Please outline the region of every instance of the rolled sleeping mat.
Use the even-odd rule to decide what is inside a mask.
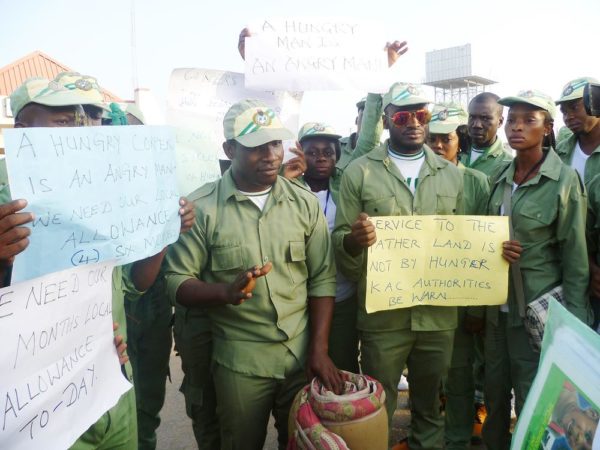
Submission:
[[[388,421],[385,406],[385,394],[382,384],[368,376],[341,371],[344,381],[343,393],[338,395],[326,389],[317,378],[297,393],[291,408],[288,423],[289,439],[288,450],[298,450],[320,448],[331,450],[388,450]]]

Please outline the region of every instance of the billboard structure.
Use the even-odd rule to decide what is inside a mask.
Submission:
[[[472,59],[471,43],[466,45],[431,51],[426,53],[426,80],[425,84],[434,88],[435,98],[436,103],[451,101],[465,105],[477,94],[485,91],[486,86],[497,82],[474,74]]]

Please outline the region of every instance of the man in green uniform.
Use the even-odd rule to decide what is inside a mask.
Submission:
[[[463,176],[458,168],[434,154],[424,143],[426,125],[430,117],[427,107],[428,102],[419,87],[409,84],[395,83],[383,99],[384,125],[390,132],[390,138],[383,144],[365,156],[356,160],[347,167],[343,173],[333,238],[337,264],[347,277],[358,282],[359,307],[357,325],[361,333],[361,361],[363,372],[381,381],[386,391],[386,407],[390,422],[396,409],[398,380],[406,363],[409,370],[412,408],[411,431],[407,442],[411,449],[442,449],[444,422],[439,410],[439,388],[441,380],[449,368],[454,330],[457,324],[456,307],[419,306],[367,314],[365,307],[365,294],[367,249],[376,242],[375,230],[368,216],[454,214],[462,210]],[[377,96],[370,93],[367,102],[375,100]]]
[[[472,168],[480,171],[489,176],[495,171],[497,167],[503,166],[506,161],[512,160],[512,156],[505,150],[502,141],[498,138],[497,133],[498,128],[503,125],[503,107],[496,102],[500,98],[493,93],[485,92],[475,96],[470,102],[468,108],[468,130],[472,143],[472,147],[469,151],[462,154],[460,160],[466,167]]]
[[[588,77],[574,79],[564,86],[561,96],[556,102],[562,112],[565,125],[571,133],[562,138],[557,140],[557,146],[556,150],[562,161],[578,171],[590,193],[590,200],[592,199],[591,189],[597,189],[598,184],[590,185],[591,181],[600,173],[600,118],[587,115],[583,102],[583,91],[586,84],[590,82],[598,83],[596,79]],[[594,311],[594,328],[598,328],[600,321],[600,267],[597,263],[597,257],[591,257],[589,261],[590,266],[591,304]],[[592,194],[594,201],[590,201],[588,207],[592,217],[600,217],[600,210],[596,210],[596,194]],[[590,247],[590,256],[596,254],[597,247]]]
[[[169,297],[191,310],[203,307],[209,314],[213,337],[212,368],[217,400],[217,410],[221,432],[221,448],[263,449],[269,415],[273,413],[279,436],[279,449],[287,446],[287,424],[289,409],[296,393],[306,383],[305,362],[309,376],[316,375],[330,388],[337,392],[341,391],[341,376],[327,355],[327,345],[335,292],[335,270],[332,247],[324,217],[313,194],[278,176],[283,156],[282,139],[292,138],[271,109],[256,100],[244,100],[233,105],[224,117],[225,142],[223,148],[233,164],[220,180],[205,185],[192,195],[197,201],[197,219],[191,232],[180,239],[169,254],[165,275]]]
[[[61,73],[52,81],[39,78],[30,79],[11,94],[11,106],[15,120],[15,127],[64,127],[81,126],[86,124],[85,113],[80,105],[101,102],[101,95],[95,79],[75,73]],[[135,410],[135,395],[132,389],[123,394],[115,406],[106,412],[73,444],[72,448],[77,450],[114,448],[137,449],[137,428]],[[165,254],[164,250],[156,255],[126,266],[118,266],[114,268],[112,276],[113,289],[112,304],[113,321],[118,324],[120,334],[127,336],[124,301],[126,295],[133,299],[137,297],[154,282]],[[2,222],[11,226],[5,227],[0,235],[2,246],[0,266],[8,272],[15,256],[27,247],[30,230],[20,226],[32,221],[32,214],[19,212],[26,207],[26,200],[17,200],[4,205],[6,215],[0,218]],[[188,205],[179,210],[182,217],[182,231],[191,225],[194,216],[192,206]],[[127,362],[122,367],[124,376],[131,381],[132,377],[131,365]],[[8,185],[2,192],[10,200],[10,193]]]
[[[583,102],[583,91],[586,84],[590,82],[598,83],[595,78],[586,77],[573,80],[564,86],[561,97],[556,102],[563,116],[564,123],[572,133],[558,140],[556,150],[562,161],[577,170],[586,184],[594,177],[600,173],[600,118],[587,115]]]

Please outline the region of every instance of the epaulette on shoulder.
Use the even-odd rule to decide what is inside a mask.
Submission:
[[[187,195],[188,201],[194,202],[199,199],[207,196],[213,193],[216,188],[216,182],[210,182],[203,185],[191,193]]]
[[[297,178],[291,179],[291,180],[284,177],[280,177],[292,186],[296,188],[299,188],[307,192],[312,193],[308,185],[301,180],[303,179]]]

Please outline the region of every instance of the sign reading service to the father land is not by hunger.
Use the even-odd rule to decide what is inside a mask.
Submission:
[[[379,311],[423,305],[452,306],[498,305],[506,302],[508,285],[508,264],[502,256],[502,243],[510,238],[507,217],[485,216],[391,216],[370,218],[376,230],[377,242],[368,249],[366,292],[366,309],[368,313]]]
[[[27,199],[28,204],[25,210],[35,215],[27,249],[16,257],[12,274],[12,283],[18,282],[75,266],[116,259],[121,265],[156,254],[178,238],[180,225],[176,174],[174,134],[169,127],[147,126],[44,128],[22,128],[5,131],[7,166],[12,199]]]
[[[303,91],[312,90],[344,90],[353,89],[368,92],[383,92],[388,88],[392,81],[389,77],[387,54],[384,50],[385,42],[383,26],[374,22],[339,17],[333,18],[314,17],[310,18],[268,18],[250,26],[251,36],[245,39],[245,87],[254,89]]]

